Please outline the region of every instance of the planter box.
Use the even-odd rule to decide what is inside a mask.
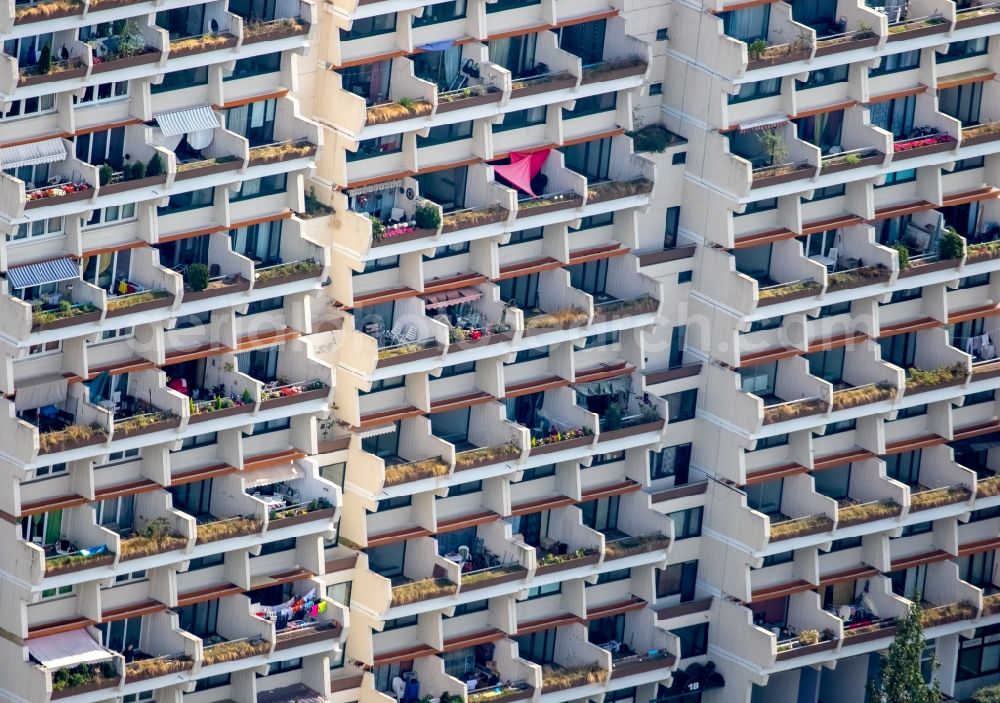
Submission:
[[[973,374],[974,380],[983,380],[993,378],[1000,376],[1000,363],[994,363],[990,364],[985,364],[979,367],[973,367]]]
[[[53,12],[49,14],[44,14],[27,18],[18,18],[15,10],[14,26],[20,26],[37,22],[63,18],[82,14],[84,8],[82,3],[74,6]],[[95,8],[91,7],[92,12]],[[101,8],[103,10],[103,2]]]
[[[275,28],[250,36],[244,36],[243,43],[244,46],[265,41],[273,41],[283,39],[294,36],[302,36],[308,34],[310,27],[309,23],[300,21],[302,27],[295,27]]]
[[[581,80],[581,85],[591,84],[592,83],[616,80],[623,78],[643,75],[648,67],[646,63],[644,62],[638,64],[601,72],[597,71],[588,72],[585,68]]]
[[[918,503],[912,503],[913,500],[918,494],[911,496],[910,513],[914,513],[964,502],[968,501],[969,495],[956,494],[948,498],[948,500],[936,505],[922,505]]]
[[[115,194],[141,188],[160,185],[166,182],[166,173],[159,176],[149,176],[139,179],[129,180],[101,185],[99,191],[99,195],[106,195]]]
[[[966,136],[963,129],[962,146],[970,146],[1000,140],[1000,128],[996,131]]]
[[[869,517],[865,516],[860,516],[857,518],[849,520],[838,516],[838,521],[837,528],[840,529],[866,523],[878,520],[899,517],[902,511],[902,507],[897,505],[894,508],[891,514],[883,516],[882,515]]]
[[[883,160],[885,155],[880,152],[872,156],[862,157],[861,161],[853,165],[846,163],[827,164],[823,163],[821,166],[821,173],[825,175],[862,167],[872,165],[879,165]]]
[[[237,42],[237,37],[227,33],[221,33],[225,40],[222,44],[214,44],[210,47],[203,45],[196,45],[182,49],[176,49],[172,47],[169,50],[168,58],[176,58],[229,48],[236,46]]]
[[[261,289],[284,284],[315,278],[322,273],[322,266],[315,271],[301,271],[292,273],[286,276],[267,279],[262,281],[260,279],[256,280],[254,285],[255,289]]]
[[[579,323],[581,324],[569,325],[565,325],[554,327],[530,328],[523,329],[523,336],[526,337],[537,336],[557,330],[563,330],[579,328],[586,326],[586,323]]]
[[[145,0],[99,0],[95,2],[93,0],[89,6],[88,12],[92,13],[95,12],[138,4],[147,1]]]
[[[594,438],[591,434],[584,436],[543,445],[531,447],[528,455],[535,456],[553,453],[563,450],[584,446],[591,444]]]
[[[833,529],[833,522],[831,521],[822,523],[796,533],[779,536],[771,536],[768,542],[774,543],[790,539],[804,537],[829,532]]]
[[[946,21],[933,25],[917,27],[894,33],[890,31],[887,38],[887,42],[892,42],[906,40],[947,32],[950,27],[950,23]]]
[[[526,578],[528,574],[527,570],[523,569],[522,570],[505,573],[495,578],[477,582],[467,585],[463,584],[460,591],[463,593],[500,584],[513,582],[522,580]]]
[[[776,661],[783,661],[794,658],[815,653],[834,650],[838,645],[838,640],[834,639],[811,645],[796,647],[782,652],[778,652],[776,656]]]
[[[520,452],[513,452],[515,453],[504,454],[494,458],[485,457],[481,459],[466,465],[460,465],[456,463],[454,471],[457,472],[474,469],[483,466],[509,461],[517,458],[520,456]]]
[[[44,572],[44,576],[49,577],[68,573],[72,573],[100,566],[104,566],[110,564],[114,561],[114,553],[105,553],[93,557],[84,561],[59,567],[49,567],[47,564]]]
[[[381,368],[424,359],[436,357],[443,353],[443,349],[439,344],[435,344],[428,348],[405,354],[401,354],[390,358],[377,360],[376,368]]]
[[[183,295],[182,302],[186,302],[195,301],[235,292],[248,291],[250,286],[249,282],[238,275],[236,280],[232,282],[216,288],[207,288],[201,291],[194,291],[184,290]]]
[[[601,193],[596,196],[588,195],[587,204],[595,204],[628,197],[634,197],[640,195],[647,195],[651,193],[652,189],[652,182],[649,182],[649,188],[638,188],[632,193],[617,195],[610,193]]]
[[[99,435],[90,439],[75,441],[67,441],[59,443],[51,449],[46,451],[39,450],[39,455],[43,455],[72,450],[88,446],[92,446],[105,443],[107,439],[107,435]]]
[[[887,270],[877,276],[862,277],[858,279],[836,284],[828,283],[827,293],[844,290],[848,290],[887,282],[891,276],[890,272]]]
[[[582,207],[583,203],[583,199],[580,195],[575,197],[568,197],[560,201],[549,204],[526,208],[519,207],[517,211],[516,218],[517,219],[573,208]]]
[[[392,244],[411,241],[428,237],[437,234],[437,230],[416,228],[411,232],[383,238],[377,242],[373,240],[371,247],[375,248]]]
[[[664,669],[672,663],[672,657],[665,657],[639,658],[612,663],[611,679],[621,678],[637,674]]]
[[[145,435],[164,430],[178,427],[182,418],[178,416],[155,422],[147,426],[129,430],[113,429],[113,440],[121,439]]]
[[[873,36],[860,39],[851,40],[822,46],[818,45],[815,53],[815,57],[823,56],[842,52],[856,49],[876,46],[879,40],[879,36]],[[817,44],[825,40],[820,39],[817,42]]]
[[[202,177],[219,173],[235,170],[242,168],[243,160],[239,158],[234,160],[221,163],[211,163],[204,166],[178,171],[175,176],[175,181],[180,181],[198,177]]]
[[[100,319],[101,315],[100,309],[87,313],[55,320],[50,322],[36,323],[33,322],[31,330],[34,332],[43,330],[60,329],[86,323],[94,322]]]
[[[759,188],[781,184],[798,180],[810,177],[815,171],[815,166],[811,165],[807,165],[798,167],[787,173],[767,176],[765,175],[756,175],[752,176],[751,189]]]
[[[496,700],[500,703],[513,703],[516,701],[525,700],[533,698],[535,688],[529,687],[523,689],[509,694],[505,692],[502,697],[494,698],[489,700]],[[470,702],[471,703],[475,699],[471,699]]]
[[[759,299],[757,304],[758,308],[767,306],[819,295],[821,291],[821,287],[815,288],[808,288],[796,291],[783,295],[778,295],[767,298]]]
[[[893,162],[913,158],[924,155],[944,152],[953,150],[958,144],[956,140],[946,142],[942,142],[920,147],[910,149],[893,153]]]
[[[278,529],[308,522],[312,522],[320,520],[330,519],[335,515],[336,507],[329,507],[286,518],[273,520],[269,520],[268,525],[268,530],[274,529]]]
[[[895,636],[897,629],[895,624],[890,626],[851,636],[847,636],[847,631],[845,628],[844,646],[848,646],[859,643],[864,643]]]
[[[995,22],[1000,21],[1000,12],[996,12],[969,18],[967,19],[963,19],[961,14],[956,17],[956,29],[994,23]]]
[[[78,191],[60,196],[49,197],[26,201],[24,207],[25,210],[33,209],[47,206],[87,200],[95,194],[95,190],[92,187],[84,191]]]
[[[103,679],[92,681],[84,685],[69,687],[60,691],[53,691],[50,697],[53,700],[62,699],[108,688],[117,687],[121,679],[119,678],[114,678],[110,679]]]
[[[238,405],[222,409],[207,412],[203,411],[196,414],[192,414],[189,419],[189,424],[195,424],[208,421],[212,419],[227,417],[250,412],[255,408],[251,402],[250,404]]]
[[[278,651],[289,648],[334,639],[339,636],[341,628],[331,625],[331,626],[319,628],[304,628],[300,630],[294,630],[276,633],[276,643],[274,651]]]
[[[577,79],[573,76],[567,76],[567,77],[545,82],[535,82],[524,87],[520,88],[512,89],[510,97],[512,99],[529,96],[572,87],[576,87]]]
[[[288,161],[301,158],[306,158],[314,156],[316,152],[316,145],[308,145],[311,147],[305,155],[288,152],[275,157],[264,157],[262,156],[254,157],[251,152],[249,164],[254,166],[259,165],[266,165]]]
[[[598,437],[598,442],[609,441],[646,432],[657,431],[663,427],[665,422],[662,418],[652,422],[641,423],[633,426],[620,428],[615,430],[601,431]]]
[[[158,62],[162,56],[162,52],[158,50],[152,50],[145,53],[141,54],[104,61],[94,64],[91,71],[92,75],[143,65],[152,64]]]
[[[786,54],[770,58],[752,59],[748,61],[747,66],[748,71],[766,67],[804,60],[810,57],[811,53],[811,49],[802,49]]]
[[[145,312],[151,310],[169,307],[174,302],[174,296],[170,295],[165,297],[140,303],[127,307],[116,309],[107,309],[105,318],[112,318],[135,313]]]
[[[600,558],[600,554],[593,554],[577,559],[572,559],[553,564],[539,565],[536,569],[535,576],[568,570],[588,565],[596,564]]]
[[[615,313],[604,313],[599,309],[595,309],[592,324],[625,317],[629,317],[644,314],[655,313],[659,307],[659,301],[653,300],[649,300],[640,305],[628,310]]]
[[[325,385],[320,388],[306,391],[293,395],[289,395],[261,401],[258,409],[262,410],[286,406],[315,399],[326,398],[329,392],[329,388]]]
[[[65,70],[52,72],[45,74],[19,75],[18,86],[22,87],[78,78],[85,76],[87,72],[87,66],[81,66]]]
[[[506,220],[509,215],[509,211],[503,210],[504,211],[491,213],[488,217],[483,218],[477,221],[469,220],[453,223],[449,223],[446,217],[442,224],[441,234],[468,229],[475,227],[502,222]]]
[[[960,264],[961,259],[946,259],[924,264],[911,265],[909,268],[901,270],[898,275],[898,278],[905,278],[930,272],[955,268]]]
[[[467,340],[449,344],[448,349],[449,353],[475,348],[479,348],[506,341],[511,341],[514,336],[513,330],[507,332],[499,333],[482,337],[478,340]]]
[[[126,683],[133,683],[148,680],[159,676],[177,673],[192,669],[194,664],[193,661],[176,661],[180,665],[175,668],[171,667],[167,674],[161,674],[149,671],[138,672],[130,674],[126,667]]]
[[[441,114],[471,107],[499,102],[503,95],[502,91],[496,90],[480,95],[473,95],[461,98],[448,102],[438,102],[436,114]]]
[[[920,386],[915,388],[906,388],[905,393],[907,395],[911,395],[951,387],[958,386],[964,384],[966,379],[964,378],[956,380],[937,383],[929,385]]]

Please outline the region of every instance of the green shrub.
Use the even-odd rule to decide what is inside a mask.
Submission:
[[[241,399],[244,404],[251,404],[253,401],[253,396],[248,389],[244,389],[242,394]]]
[[[977,690],[971,697],[972,703],[1000,703],[1000,684],[995,684],[993,685],[984,687]]]
[[[41,48],[38,64],[38,72],[41,74],[49,74],[52,65],[51,48],[50,44],[47,43]]]
[[[140,179],[146,177],[146,163],[138,161],[131,165],[131,171],[129,177],[132,179]]]
[[[108,164],[102,164],[99,169],[99,181],[100,185],[105,185],[111,182],[113,175],[113,171],[112,167]]]
[[[960,258],[964,252],[964,244],[962,239],[954,229],[948,228],[942,236],[939,245],[938,253],[941,260]]]
[[[898,255],[899,265],[900,270],[906,270],[909,266],[909,251],[905,244],[900,243],[896,243],[893,248],[897,251]]]
[[[145,169],[146,175],[152,177],[161,175],[164,173],[165,167],[163,160],[159,152],[156,152],[150,159]]]
[[[369,219],[371,220],[371,224],[373,239],[377,242],[381,240],[385,232],[385,225],[377,216],[369,214]]]
[[[620,429],[622,425],[622,413],[620,407],[617,403],[613,403],[606,408],[604,415],[604,429],[609,431],[613,430]]]
[[[762,58],[767,48],[767,42],[763,39],[758,39],[748,44],[748,52],[750,60],[757,60]]]
[[[199,263],[193,263],[186,268],[184,272],[184,279],[187,286],[193,291],[200,291],[204,290],[208,287],[209,279],[209,270],[206,265]]]
[[[414,218],[417,228],[422,229],[437,230],[441,224],[441,218],[440,211],[431,203],[427,202],[423,202],[416,208]]]
[[[852,166],[860,164],[862,158],[860,154],[855,153],[851,153],[844,157],[844,163]]]

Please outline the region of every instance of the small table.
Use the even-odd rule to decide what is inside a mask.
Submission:
[[[269,510],[276,510],[285,508],[287,504],[286,500],[283,497],[275,495],[261,495],[257,497],[265,503]]]

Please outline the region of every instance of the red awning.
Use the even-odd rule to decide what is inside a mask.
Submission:
[[[539,173],[551,150],[550,148],[529,153],[519,152],[510,152],[510,158],[511,164],[494,166],[494,172],[513,186],[532,197],[537,197],[531,187],[531,180]]]

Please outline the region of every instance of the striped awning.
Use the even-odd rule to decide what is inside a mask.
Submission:
[[[363,439],[389,434],[395,432],[396,428],[395,424],[390,424],[363,430],[357,434]]]
[[[217,116],[209,105],[185,110],[163,113],[153,116],[164,136],[176,136],[203,130],[212,130],[221,125]]]
[[[18,289],[80,278],[80,268],[74,259],[67,257],[27,265],[9,268],[7,272],[7,279],[12,287]]]
[[[85,628],[27,640],[27,644],[30,655],[43,666],[50,669],[57,669],[112,659],[114,654],[100,646],[88,633]]]
[[[0,168],[6,169],[54,162],[64,160],[67,156],[63,141],[57,138],[8,147],[0,148]]]
[[[778,115],[759,119],[744,123],[738,124],[738,132],[744,133],[768,130],[784,125],[789,121],[787,116],[783,115]]]
[[[473,302],[481,298],[481,294],[478,290],[470,288],[461,288],[463,289],[446,291],[428,294],[421,296],[425,303],[425,310],[441,308],[468,302]]]

